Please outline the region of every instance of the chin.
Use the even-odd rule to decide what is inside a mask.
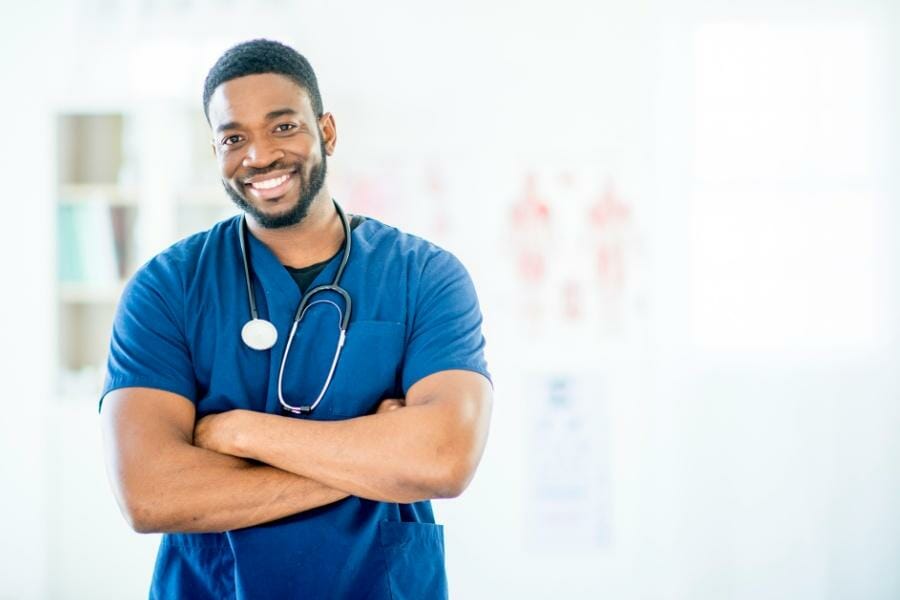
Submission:
[[[298,204],[297,200],[286,205],[287,200],[282,199],[275,201],[270,201],[263,205],[255,204],[250,204],[255,211],[268,217],[273,218],[283,217],[296,210]]]
[[[253,216],[258,223],[263,227],[269,229],[275,229],[293,226],[301,222],[307,215],[309,206],[302,206],[299,199],[289,206],[285,208],[279,207],[260,207],[256,205],[248,205],[249,209],[245,208],[246,212]]]

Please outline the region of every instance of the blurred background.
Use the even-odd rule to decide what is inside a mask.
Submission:
[[[3,320],[0,438],[0,598],[145,598],[160,536],[132,533],[115,504],[103,468],[97,402],[111,320],[123,282],[147,259],[176,240],[235,213],[218,180],[201,103],[202,78],[222,51],[241,40],[265,36],[292,44],[317,70],[325,105],[336,116],[340,142],[329,166],[332,190],[345,207],[429,238],[460,256],[477,282],[496,393],[490,440],[476,479],[462,497],[434,503],[437,519],[446,525],[447,563],[452,598],[827,599],[900,598],[900,394],[898,328],[900,158],[900,5],[889,0],[471,1],[449,3],[273,0],[33,0],[0,8],[0,157],[7,172],[0,260]]]

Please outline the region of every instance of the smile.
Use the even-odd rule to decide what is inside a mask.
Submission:
[[[272,189],[280,185],[286,181],[290,176],[290,174],[286,174],[279,177],[264,180],[250,183],[251,186],[255,189],[265,190]]]
[[[255,198],[259,200],[271,200],[279,197],[285,194],[289,189],[296,174],[295,172],[289,172],[281,175],[250,181],[245,183],[248,193]]]

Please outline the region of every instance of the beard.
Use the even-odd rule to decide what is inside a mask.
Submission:
[[[299,191],[297,201],[289,208],[282,212],[275,214],[270,214],[262,211],[231,185],[223,179],[223,183],[226,192],[236,206],[251,216],[262,228],[271,229],[289,227],[301,222],[307,215],[311,204],[324,185],[327,172],[327,160],[324,140],[320,143],[321,161],[311,169],[308,179],[303,175],[302,164],[298,163],[293,165],[289,163],[278,162],[265,169],[257,170],[247,176],[252,176],[264,174],[271,171],[293,167],[296,174],[299,179]]]

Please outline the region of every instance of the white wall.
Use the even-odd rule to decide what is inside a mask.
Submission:
[[[13,61],[14,54],[31,45],[33,34],[17,19],[7,19],[5,13],[0,22],[4,82],[1,104],[7,142],[0,151],[0,159],[9,173],[17,173],[4,197],[5,232],[0,237],[1,272],[6,279],[0,307],[6,318],[6,329],[0,349],[0,378],[3,382],[0,427],[0,479],[4,491],[0,496],[2,542],[0,550],[0,598],[45,598],[47,587],[48,516],[53,508],[53,498],[49,496],[46,407],[51,394],[51,371],[54,358],[54,335],[55,327],[53,275],[48,267],[54,259],[51,193],[54,183],[47,166],[53,165],[47,79],[41,74],[52,69],[53,44]],[[22,19],[36,19],[44,7],[36,2],[20,10]],[[51,40],[59,24],[52,19],[44,25]]]
[[[893,598],[899,596],[900,494],[896,289],[898,180],[889,167],[898,157],[897,80],[899,14],[885,2],[685,2],[676,7],[654,2],[459,3],[436,8],[413,2],[297,5],[273,1],[252,4],[195,2],[177,3],[31,2],[0,18],[5,76],[3,165],[9,175],[6,201],[8,225],[0,251],[7,292],[0,300],[12,331],[3,343],[2,481],[15,493],[0,495],[5,543],[0,549],[0,598],[83,598],[143,596],[152,566],[155,537],[132,534],[118,515],[103,477],[94,399],[63,407],[54,402],[51,373],[55,363],[53,246],[52,110],[157,101],[198,103],[204,71],[227,44],[264,34],[294,43],[315,64],[326,102],[337,116],[341,140],[333,171],[347,178],[373,172],[389,181],[437,163],[444,170],[452,229],[442,240],[469,265],[481,294],[497,395],[491,437],[479,474],[463,498],[436,504],[437,517],[446,524],[451,589],[458,598]],[[872,57],[872,112],[846,112],[834,130],[852,130],[858,118],[884,135],[858,149],[874,158],[863,176],[884,198],[875,208],[874,248],[859,250],[861,232],[789,211],[774,213],[758,232],[722,216],[740,214],[739,195],[755,188],[737,178],[718,204],[696,194],[708,173],[698,167],[705,113],[698,115],[696,24],[724,22],[810,26],[861,22]],[[555,213],[577,228],[576,204],[597,193],[610,177],[635,214],[635,297],[624,333],[611,334],[551,324],[534,332],[516,316],[522,300],[508,246],[508,213],[530,170],[545,193],[560,199]],[[597,410],[597,459],[584,473],[609,481],[610,537],[597,543],[541,548],[529,537],[543,526],[528,519],[535,507],[532,430],[547,418],[534,382],[559,371],[597,384],[586,405]],[[841,288],[812,257],[849,260],[835,270],[854,274],[854,260],[869,256],[870,293],[851,286],[850,307],[873,306],[869,322],[850,312],[807,319],[808,334],[714,335],[730,321],[697,310],[713,290],[732,284],[758,290],[770,274],[740,250],[768,231],[772,256],[795,256],[796,278],[817,271],[820,277],[789,281],[785,303],[731,304],[747,309],[733,317],[771,326],[800,294],[834,307]],[[436,207],[417,202],[408,180],[400,203],[380,217],[422,232]],[[569,272],[578,237],[564,228],[554,240],[557,274]],[[710,271],[710,257],[736,256],[732,270]],[[576,182],[571,199],[560,192],[559,175],[570,171]],[[875,323],[874,335],[853,338],[855,323]],[[782,185],[772,167],[759,174],[770,186]],[[804,65],[804,54],[787,45],[783,56]],[[782,138],[756,141],[777,151]],[[795,157],[816,167],[820,154]],[[141,7],[155,6],[161,16],[148,16]],[[558,288],[536,292],[558,299]],[[815,176],[794,183],[807,190]],[[814,245],[797,250],[797,238]]]

